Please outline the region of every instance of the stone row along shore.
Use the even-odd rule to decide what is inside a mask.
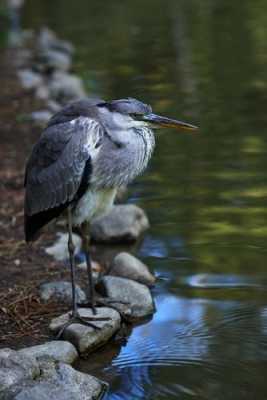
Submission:
[[[9,349],[0,350],[0,400],[37,400],[41,399],[58,400],[70,398],[77,398],[85,400],[100,399],[107,390],[107,384],[92,376],[76,371],[71,365],[79,357],[90,357],[90,353],[102,346],[117,335],[125,335],[125,326],[148,318],[156,311],[150,289],[155,283],[155,278],[146,265],[129,253],[121,252],[111,261],[108,273],[104,277],[95,276],[97,282],[96,287],[99,297],[105,298],[107,306],[97,307],[97,316],[107,320],[94,322],[98,329],[76,323],[69,326],[65,329],[62,340],[55,340],[36,346],[28,347],[17,351]],[[23,88],[29,91],[44,104],[44,109],[34,110],[28,117],[42,129],[51,116],[67,103],[85,97],[86,93],[82,80],[72,73],[74,49],[72,44],[60,39],[49,28],[43,28],[38,35],[28,32],[21,32],[17,70],[18,78]],[[91,232],[92,239],[97,243],[110,243],[135,242],[149,226],[148,220],[143,210],[133,205],[115,205],[110,214],[93,222]],[[69,304],[71,300],[71,282],[61,281],[43,283],[38,290],[43,303],[53,298]],[[46,252],[58,260],[67,259],[67,234],[60,234],[55,244],[46,249]],[[68,320],[69,312],[52,320],[50,324],[50,331],[56,335]],[[77,285],[77,296],[80,304],[85,303],[87,298],[85,292]],[[92,317],[92,309],[80,307],[79,312],[82,317]],[[80,244],[80,239],[77,235],[75,243]]]

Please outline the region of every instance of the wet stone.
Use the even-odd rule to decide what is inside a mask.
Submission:
[[[131,204],[129,205],[115,205],[109,214],[100,218],[94,220],[91,225],[91,238],[97,242],[109,243],[130,242],[136,241],[141,234],[149,227],[148,219],[144,211],[140,208]]]
[[[111,299],[115,299],[119,302],[120,301],[128,305],[131,309],[131,315],[127,314],[125,318],[130,321],[134,321],[145,318],[151,315],[155,312],[155,307],[152,296],[148,287],[142,284],[129,279],[119,277],[111,276],[105,276],[100,282],[97,287],[100,292],[105,296]]]
[[[66,303],[71,304],[72,300],[72,286],[70,282],[64,281],[54,281],[56,282],[51,282],[40,285],[39,291],[41,299],[46,302],[52,300],[58,300]],[[76,284],[76,294],[78,303],[82,303],[86,301],[86,295],[82,289]]]
[[[130,279],[142,283],[146,285],[151,286],[155,283],[155,277],[149,270],[147,266],[135,257],[128,253],[122,252],[117,255],[114,259],[110,268],[109,273],[110,275],[122,277]]]
[[[55,340],[56,341],[51,341],[40,345],[29,347],[19,350],[18,353],[19,354],[27,356],[34,357],[37,359],[46,356],[56,361],[63,362],[67,364],[72,364],[78,357],[77,351],[73,345],[67,341]]]
[[[86,357],[91,352],[100,347],[110,340],[110,339],[120,328],[121,319],[119,313],[114,309],[106,307],[100,307],[96,309],[98,314],[95,317],[90,308],[80,308],[79,313],[81,317],[93,317],[108,318],[104,321],[92,321],[99,329],[95,329],[89,326],[83,325],[79,323],[74,323],[67,327],[63,333],[62,337],[74,345],[82,357]],[[52,320],[49,327],[54,334],[58,334],[61,329],[69,320],[70,313],[67,313]]]

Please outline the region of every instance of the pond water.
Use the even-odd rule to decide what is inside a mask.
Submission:
[[[27,0],[23,16],[23,27],[32,28],[48,25],[64,38],[71,40],[77,48],[75,69],[85,80],[89,93],[97,94],[107,99],[130,96],[139,98],[153,105],[154,111],[200,125],[199,134],[179,134],[173,131],[162,132],[157,138],[157,147],[148,171],[129,188],[129,201],[142,206],[149,215],[151,227],[144,239],[134,250],[158,275],[159,282],[154,290],[157,311],[152,320],[133,329],[126,343],[116,343],[107,346],[80,364],[80,368],[108,381],[111,387],[104,400],[135,399],[206,399],[215,400],[267,399],[267,278],[266,274],[267,252],[267,184],[266,179],[267,159],[267,3],[262,0],[249,1],[141,0],[116,0],[104,2],[96,0]]]

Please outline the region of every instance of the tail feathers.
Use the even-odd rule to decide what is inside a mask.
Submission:
[[[57,207],[47,210],[40,212],[30,216],[25,213],[24,220],[24,226],[25,238],[26,242],[30,242],[35,240],[39,237],[41,233],[40,230],[47,224],[52,220],[56,218],[68,207],[69,203],[67,203]]]

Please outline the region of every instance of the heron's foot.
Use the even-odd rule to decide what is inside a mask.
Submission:
[[[104,321],[108,321],[112,319],[108,317],[82,317],[77,310],[76,312],[74,312],[70,315],[70,319],[66,322],[60,330],[56,337],[56,339],[57,339],[61,338],[66,328],[75,323],[81,324],[87,326],[88,326],[96,330],[101,330],[101,327],[93,323],[93,322]]]
[[[120,305],[126,306],[130,306],[130,303],[128,302],[123,301],[114,299],[115,298],[103,298],[99,297],[96,299],[95,300],[93,305],[92,302],[90,300],[85,303],[79,304],[79,307],[81,308],[88,307],[92,307],[94,310],[95,308],[96,307],[111,307],[111,308],[117,304]]]
[[[90,300],[86,303],[80,304],[79,305],[80,308],[87,307],[91,307],[93,311],[94,315],[96,315],[96,306],[99,307],[106,307],[111,308],[117,311],[120,315],[122,319],[123,320],[127,321],[127,315],[131,315],[132,312],[130,303],[112,298],[105,298],[97,297],[94,302],[94,306]]]

